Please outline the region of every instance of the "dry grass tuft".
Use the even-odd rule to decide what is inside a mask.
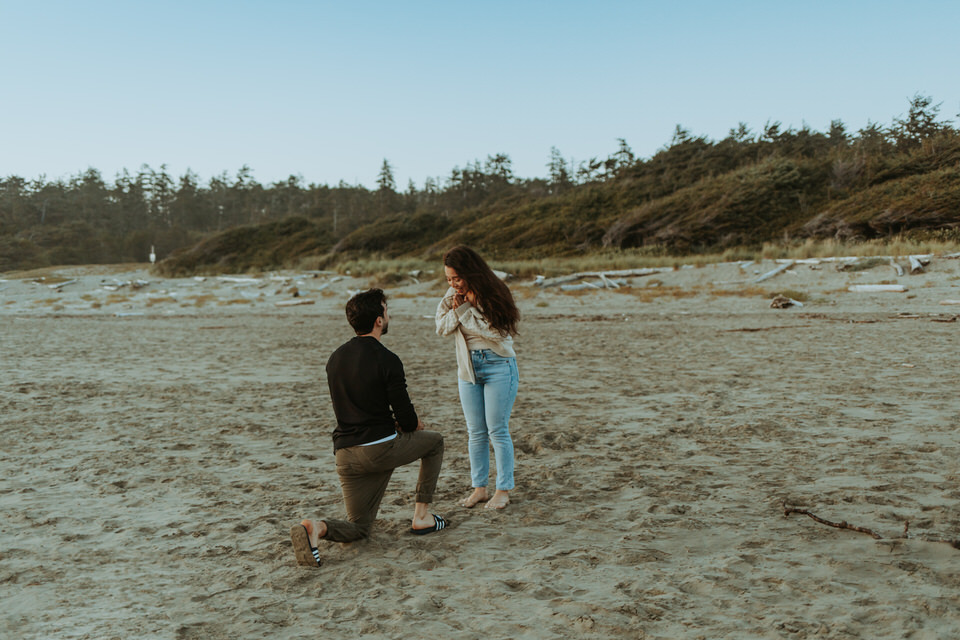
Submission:
[[[883,256],[897,256],[952,253],[958,251],[957,242],[936,240],[922,241],[897,236],[893,238],[858,242],[847,242],[834,239],[819,240],[809,239],[799,244],[787,245],[765,243],[760,253],[763,259],[802,259],[853,256],[860,257]]]
[[[536,287],[530,286],[525,286],[523,287],[519,287],[511,288],[511,292],[515,299],[520,300],[529,300],[538,297],[540,292]]]
[[[409,276],[403,274],[395,271],[387,271],[373,274],[368,283],[368,287],[375,288],[387,289],[391,287],[408,283],[410,280]]]
[[[587,289],[565,290],[560,289],[556,291],[561,295],[572,297],[584,297],[582,296],[593,294],[602,290],[600,289]]]
[[[770,297],[767,291],[759,287],[747,287],[736,289],[722,289],[711,287],[710,294],[715,297],[722,297],[726,296],[737,297]]]
[[[351,259],[336,264],[335,269],[342,274],[358,277],[366,276],[375,278],[385,274],[392,273],[407,277],[411,272],[421,271],[421,280],[442,271],[442,266],[437,262],[432,262],[414,258],[390,258],[379,255],[374,255],[364,259]]]
[[[889,265],[889,261],[885,258],[877,257],[869,257],[844,265],[838,265],[837,269],[842,271],[851,272],[864,271],[872,269],[879,266],[885,266]]]

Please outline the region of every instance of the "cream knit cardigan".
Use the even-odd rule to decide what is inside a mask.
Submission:
[[[456,292],[450,287],[438,305],[435,321],[437,334],[441,336],[453,336],[455,343],[459,379],[476,385],[476,380],[464,331],[481,337],[490,344],[491,350],[503,357],[516,357],[513,347],[513,339],[510,335],[504,336],[498,331],[490,326],[480,310],[466,301],[454,309],[453,304]]]

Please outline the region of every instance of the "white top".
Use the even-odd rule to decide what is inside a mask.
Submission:
[[[504,336],[489,325],[481,310],[465,301],[454,310],[453,303],[457,292],[450,287],[438,305],[436,316],[436,329],[439,336],[453,336],[455,341],[458,369],[458,378],[467,382],[476,383],[470,355],[470,350],[489,349],[504,357],[517,357],[513,347],[513,339],[511,335]]]
[[[387,442],[392,440],[398,437],[397,433],[393,434],[385,437],[372,442],[366,443],[361,444],[356,446],[360,446],[364,447]]]

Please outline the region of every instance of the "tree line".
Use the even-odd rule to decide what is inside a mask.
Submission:
[[[543,178],[516,177],[509,154],[499,153],[452,168],[448,176],[427,178],[420,187],[411,180],[403,190],[396,185],[392,164],[384,158],[373,189],[340,181],[337,185],[306,184],[300,175],[262,186],[245,165],[232,176],[223,173],[204,182],[192,170],[174,178],[163,164],[157,169],[144,165],[133,174],[125,170],[109,182],[94,167],[67,179],[25,179],[15,175],[0,179],[0,271],[64,264],[142,262],[154,246],[159,258],[208,236],[239,226],[254,226],[294,217],[308,218],[330,236],[331,243],[384,216],[427,214],[451,217],[478,207],[515,209],[593,185],[619,183],[618,196],[635,204],[661,199],[697,182],[775,157],[829,159],[829,189],[839,197],[873,180],[896,163],[895,158],[915,151],[934,140],[958,137],[952,122],[939,118],[940,105],[919,94],[910,99],[908,113],[885,126],[873,122],[853,133],[838,119],[823,133],[808,127],[784,128],[780,122],[767,122],[757,133],[741,122],[719,141],[696,135],[678,124],[670,142],[649,158],[637,158],[625,139],[618,139],[616,149],[605,157],[593,157],[576,164],[552,147]]]

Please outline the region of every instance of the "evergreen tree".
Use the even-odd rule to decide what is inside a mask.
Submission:
[[[378,189],[382,192],[396,192],[396,183],[393,173],[393,169],[387,159],[384,159],[377,180]]]
[[[550,185],[555,193],[561,192],[568,188],[572,183],[571,175],[566,162],[561,153],[556,147],[551,147],[550,159],[547,165]]]

